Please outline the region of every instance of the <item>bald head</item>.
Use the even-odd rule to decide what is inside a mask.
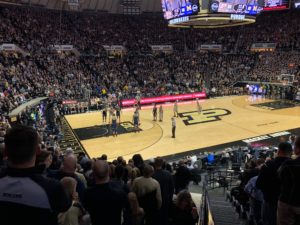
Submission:
[[[63,166],[63,171],[67,173],[74,173],[76,171],[77,165],[77,157],[73,154],[69,154],[64,157]]]
[[[93,168],[93,172],[96,180],[96,183],[107,183],[109,180],[109,167],[108,163],[104,160],[97,160],[94,164]]]

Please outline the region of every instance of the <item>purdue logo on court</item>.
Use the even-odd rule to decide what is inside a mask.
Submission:
[[[181,113],[178,114],[180,118],[185,118],[183,121],[185,125],[193,125],[197,124],[202,123],[212,122],[221,120],[221,117],[224,116],[231,114],[232,113],[228,110],[226,109],[217,108],[213,109],[209,109],[203,110],[202,111],[199,115],[198,111],[187,112]]]

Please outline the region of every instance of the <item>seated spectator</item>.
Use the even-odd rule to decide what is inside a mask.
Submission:
[[[186,190],[181,190],[178,194],[174,204],[172,208],[171,217],[171,225],[195,225],[198,221],[198,214],[197,209],[193,201],[190,193]]]
[[[90,215],[92,223],[92,225],[99,225],[103,224],[108,225],[121,225],[121,215],[123,210],[129,210],[129,204],[127,194],[121,189],[116,188],[111,185],[109,175],[109,167],[107,162],[103,160],[98,160],[94,163],[93,170],[96,184],[92,187],[85,190],[83,199],[82,201],[83,205]]]
[[[67,211],[71,205],[71,200],[70,196],[67,196],[62,186],[58,181],[46,178],[39,173],[35,167],[36,155],[39,150],[39,137],[36,131],[30,127],[19,126],[8,131],[5,137],[5,149],[8,159],[8,167],[6,171],[0,175],[0,201],[1,223],[4,225],[21,224],[42,225],[56,225],[58,213]]]
[[[263,201],[263,194],[261,190],[256,187],[256,183],[258,176],[254,176],[256,177],[251,178],[247,184],[246,185],[244,191],[249,195],[250,207],[250,221],[254,224],[259,225],[263,225],[262,220],[261,210]]]
[[[286,160],[279,169],[279,178],[281,185],[281,192],[279,197],[277,213],[277,224],[282,225],[295,225],[300,224],[300,181],[300,137],[297,137],[294,144],[294,154],[296,155],[296,159]]]
[[[60,181],[64,188],[67,194],[71,197],[73,201],[71,206],[67,212],[61,213],[58,216],[58,224],[61,225],[79,225],[81,217],[83,216],[84,210],[80,202],[79,203],[78,195],[76,191],[76,187],[77,183],[75,179],[71,177],[64,177]]]

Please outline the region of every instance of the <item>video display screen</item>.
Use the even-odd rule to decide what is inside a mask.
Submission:
[[[213,0],[211,3],[210,7],[210,11],[219,13],[244,14],[254,15],[258,14],[263,10],[264,4],[263,0]]]
[[[266,90],[265,92],[265,88],[264,90],[261,85],[249,85],[247,86],[250,93],[253,94],[265,94]]]
[[[161,0],[163,13],[164,13],[164,18],[168,20],[180,17],[198,14],[198,13],[200,9],[199,0]]]
[[[264,2],[264,6],[263,10],[266,11],[281,10],[288,9],[289,7],[289,0],[265,0]]]
[[[295,3],[295,8],[300,9],[300,0],[295,0],[295,2],[294,5]]]

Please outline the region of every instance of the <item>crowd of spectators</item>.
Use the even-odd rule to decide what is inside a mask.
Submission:
[[[240,181],[237,187],[232,188],[230,192],[231,199],[234,199],[234,202],[239,212],[242,211],[248,215],[249,224],[260,225],[271,225],[286,224],[295,225],[299,223],[299,200],[297,189],[299,185],[299,171],[296,170],[299,168],[299,160],[300,138],[292,135],[289,141],[284,141],[279,143],[277,150],[262,151],[260,154],[242,154],[241,161],[246,163],[245,168],[242,172],[240,177]]]
[[[299,41],[299,12],[295,11],[272,13],[265,13],[259,16],[255,24],[241,27],[203,30],[193,29],[185,30],[168,28],[161,15],[151,14],[135,16],[113,15],[90,12],[64,12],[33,7],[10,6],[0,5],[0,43],[12,43],[18,45],[27,54],[0,52],[0,108],[2,113],[7,113],[19,105],[34,97],[41,96],[54,96],[59,99],[87,99],[91,97],[98,97],[108,93],[117,95],[123,98],[135,97],[139,92],[143,96],[148,96],[198,91],[210,92],[214,95],[224,95],[237,94],[241,91],[232,87],[235,81],[242,80],[265,81],[276,81],[281,73],[288,73],[299,75],[299,67],[300,56],[298,52],[300,46]],[[274,42],[278,45],[274,53],[250,53],[250,45],[256,42]],[[71,44],[82,54],[77,56],[70,53],[54,52],[51,46],[58,44]],[[122,56],[110,56],[105,50],[103,45],[123,45],[127,52]],[[222,44],[222,52],[208,53],[199,52],[198,47],[202,44]],[[152,54],[150,46],[155,44],[162,45],[173,45],[173,53]]]
[[[195,225],[198,220],[198,210],[188,190],[189,183],[191,179],[191,169],[186,162],[181,161],[174,167],[166,163],[162,158],[158,157],[146,163],[138,153],[127,161],[120,157],[110,163],[105,154],[96,159],[89,159],[83,152],[76,156],[71,148],[67,149],[64,153],[60,152],[59,147],[55,145],[55,141],[44,143],[45,137],[31,127],[26,126],[6,127],[3,122],[1,129],[1,144],[0,191],[1,224],[15,224],[22,219],[22,223],[33,224],[104,224],[109,225],[126,224],[130,225],[145,224]],[[5,145],[5,155],[3,150]]]
[[[14,52],[0,52],[0,202],[1,224],[51,224],[67,225],[71,224],[140,225],[195,225],[198,220],[198,211],[188,190],[190,181],[199,182],[194,173],[200,166],[191,159],[170,166],[160,156],[149,162],[144,162],[140,154],[127,161],[120,157],[112,162],[104,155],[96,159],[89,159],[81,152],[77,157],[71,148],[61,153],[58,143],[61,135],[59,126],[49,126],[42,112],[37,108],[26,109],[20,117],[20,122],[25,125],[12,128],[4,115],[34,97],[43,96],[55,97],[59,100],[72,99],[87,99],[95,97],[106,97],[108,93],[123,98],[131,98],[139,94],[146,96],[202,91],[216,95],[238,94],[239,90],[232,87],[235,81],[246,80],[276,82],[281,73],[299,75],[300,50],[299,13],[294,11],[264,14],[260,16],[255,24],[243,27],[207,30],[188,29],[190,30],[169,29],[162,16],[153,14],[136,16],[112,15],[93,12],[62,12],[38,8],[0,5],[0,44],[11,43],[18,45],[26,54]],[[248,162],[249,167],[244,173],[237,193],[243,202],[241,192],[247,193],[254,223],[267,225],[282,224],[295,224],[299,223],[299,159],[290,159],[293,147],[295,156],[299,156],[300,146],[300,139],[296,138],[290,143],[280,143],[276,158],[259,158]],[[252,53],[249,46],[256,42],[274,42],[278,45],[276,51],[271,53]],[[70,53],[54,52],[51,46],[57,44],[71,44],[80,52],[80,56]],[[127,52],[123,55],[109,55],[102,45],[123,45]],[[202,44],[222,44],[222,52],[202,52],[197,48]],[[173,45],[174,52],[153,54],[150,45]],[[230,156],[225,152],[222,159],[226,161]]]

